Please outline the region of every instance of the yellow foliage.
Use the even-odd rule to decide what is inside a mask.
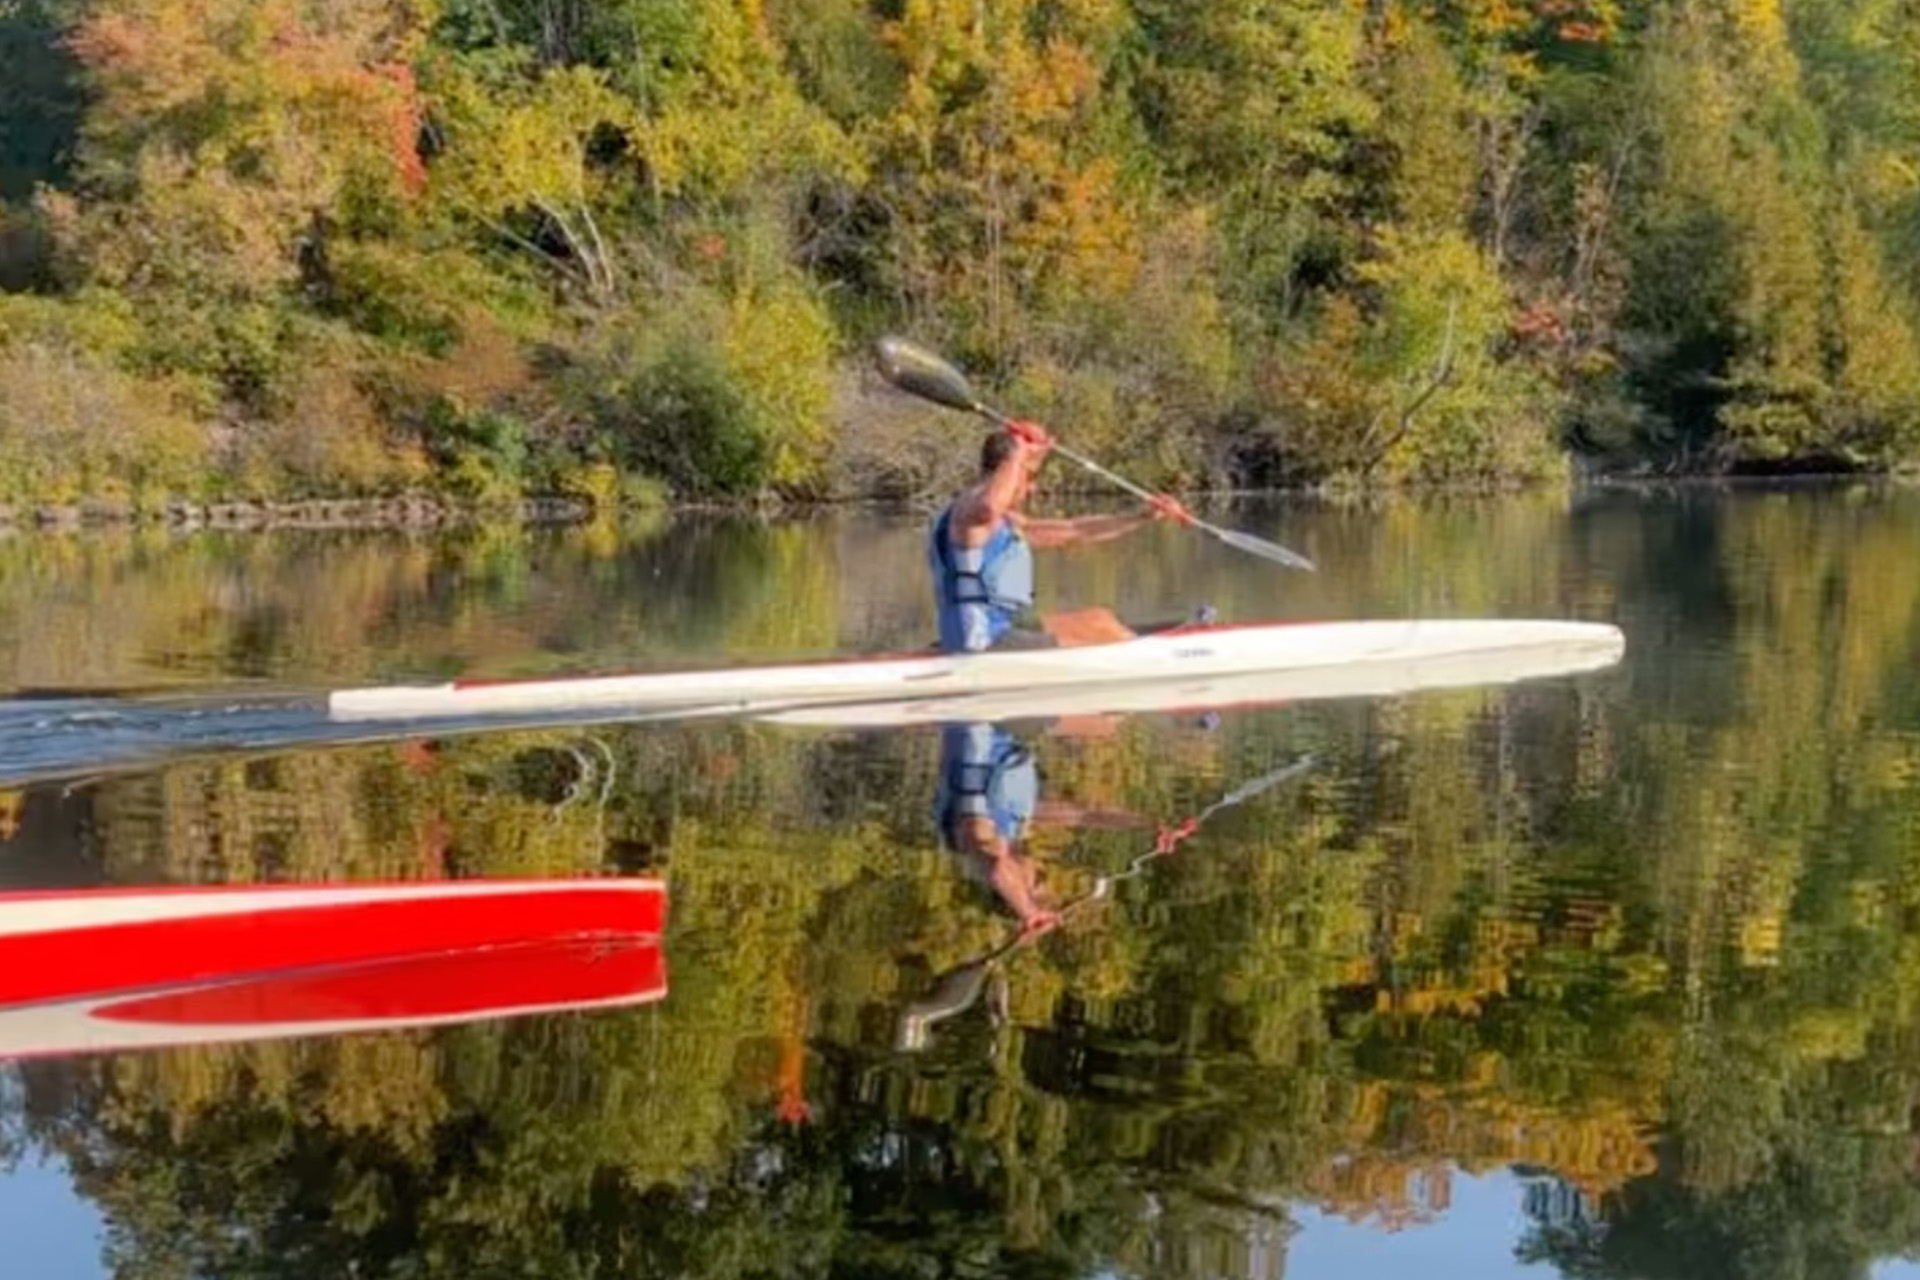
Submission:
[[[657,195],[719,200],[755,197],[771,184],[820,176],[851,176],[859,172],[860,155],[832,119],[800,94],[781,66],[781,52],[770,35],[761,0],[706,0],[694,7],[698,38],[688,56],[694,65],[669,73],[652,109],[634,122],[631,135],[648,165]]]
[[[911,296],[959,312],[993,350],[1019,338],[1009,321],[1073,303],[1113,301],[1129,286],[1139,269],[1141,224],[1114,160],[1088,144],[1101,104],[1101,75],[1097,51],[1119,14],[1108,5],[1079,6],[1063,13],[1046,36],[1033,36],[1034,0],[991,0],[976,12],[911,0],[886,33],[906,79],[897,110],[878,130],[876,175],[893,193],[906,217],[900,227],[899,270]]]
[[[88,15],[71,37],[92,89],[81,151],[82,167],[104,187],[128,198],[126,205],[79,206],[55,197],[49,205],[58,229],[98,280],[128,288],[169,280],[246,292],[277,286],[295,276],[300,245],[315,217],[351,198],[392,204],[418,185],[421,172],[413,134],[418,112],[410,65],[426,34],[425,16],[410,6],[385,0],[349,0],[318,7],[292,0],[130,0]]]
[[[210,435],[177,406],[171,387],[125,374],[92,353],[37,343],[0,345],[0,494],[17,501],[72,501],[86,496],[117,497],[152,502],[197,488],[206,473]]]
[[[766,479],[775,486],[804,487],[816,480],[829,442],[828,408],[833,397],[829,373],[834,341],[833,326],[818,302],[796,283],[781,280],[762,290],[744,288],[729,301],[722,344],[724,358],[773,448]]]
[[[604,74],[586,67],[552,68],[529,85],[517,85],[509,92],[476,76],[459,63],[444,59],[434,63],[427,88],[443,120],[447,150],[433,165],[430,189],[433,198],[470,217],[492,220],[520,210],[541,211],[575,221],[598,197],[598,186],[586,154],[589,140],[602,127],[631,132],[639,126],[632,104],[608,88]]]

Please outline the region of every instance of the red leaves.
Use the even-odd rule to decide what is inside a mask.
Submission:
[[[1529,305],[1515,317],[1512,326],[1513,337],[1521,343],[1543,346],[1565,346],[1571,339],[1571,331],[1557,309],[1550,302],[1540,301]]]
[[[382,168],[403,193],[418,194],[427,178],[418,145],[424,112],[410,62],[418,18],[393,0],[339,0],[323,10],[290,0],[122,0],[82,20],[67,42],[94,82],[92,147],[98,151],[135,151],[155,144],[181,154],[217,158],[246,153],[256,183],[304,193],[300,203],[327,200],[343,181],[374,176]]]
[[[425,116],[418,85],[412,67],[404,63],[392,63],[375,68],[375,73],[393,86],[395,97],[390,109],[390,138],[396,172],[402,188],[409,195],[419,195],[426,186],[426,169],[419,152],[419,142]]]
[[[126,15],[111,10],[93,14],[81,22],[67,38],[67,47],[83,64],[96,71],[108,70],[141,60],[141,55],[151,43],[151,32],[145,25]]]

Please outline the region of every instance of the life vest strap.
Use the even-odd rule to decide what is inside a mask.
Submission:
[[[995,596],[987,585],[985,576],[987,568],[984,554],[982,566],[977,569],[962,568],[957,562],[950,537],[952,508],[948,507],[938,519],[932,534],[934,547],[941,567],[941,590],[944,601],[952,606],[975,605],[1014,610],[1026,608],[1027,600]]]

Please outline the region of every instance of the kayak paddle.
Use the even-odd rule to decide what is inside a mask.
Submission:
[[[885,336],[875,344],[879,373],[896,388],[934,403],[979,415],[1005,428],[1015,420],[982,402],[975,394],[966,376],[947,361],[909,340],[895,336]],[[1316,569],[1312,561],[1294,551],[1257,536],[1216,526],[1189,514],[1182,521],[1232,547],[1288,567],[1308,571]],[[1150,503],[1159,496],[1056,441],[1052,449],[1098,477]]]
[[[993,968],[1010,954],[1045,933],[1024,929],[988,952],[941,975],[929,993],[903,1010],[896,1029],[896,1048],[903,1052],[918,1052],[927,1044],[933,1025],[963,1013],[977,1001]],[[1090,890],[1062,906],[1054,915],[1057,923],[1089,903],[1109,899],[1116,885],[1144,874],[1151,864],[1172,854],[1217,812],[1237,805],[1311,770],[1317,763],[1315,756],[1305,754],[1240,786],[1176,826],[1162,828],[1152,849],[1133,858],[1125,869],[1113,875],[1098,877]]]

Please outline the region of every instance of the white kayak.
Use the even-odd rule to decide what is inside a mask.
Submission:
[[[1352,698],[1393,697],[1434,690],[1495,687],[1604,669],[1620,661],[1624,646],[1615,637],[1408,658],[1352,662],[1331,667],[1298,668],[1243,674],[987,692],[940,698],[813,706],[769,712],[757,718],[776,723],[832,728],[880,728],[971,721],[1012,722],[1089,715],[1204,712]]]
[[[951,655],[932,652],[767,666],[582,677],[562,677],[367,688],[333,692],[326,708],[331,719],[353,721],[597,711],[662,712],[679,708],[763,714],[818,706],[941,699],[1006,692],[1291,672],[1322,672],[1472,654],[1489,655],[1563,644],[1622,652],[1625,640],[1618,629],[1605,624],[1531,620],[1400,620],[1181,626],[1109,644],[1054,649]]]

